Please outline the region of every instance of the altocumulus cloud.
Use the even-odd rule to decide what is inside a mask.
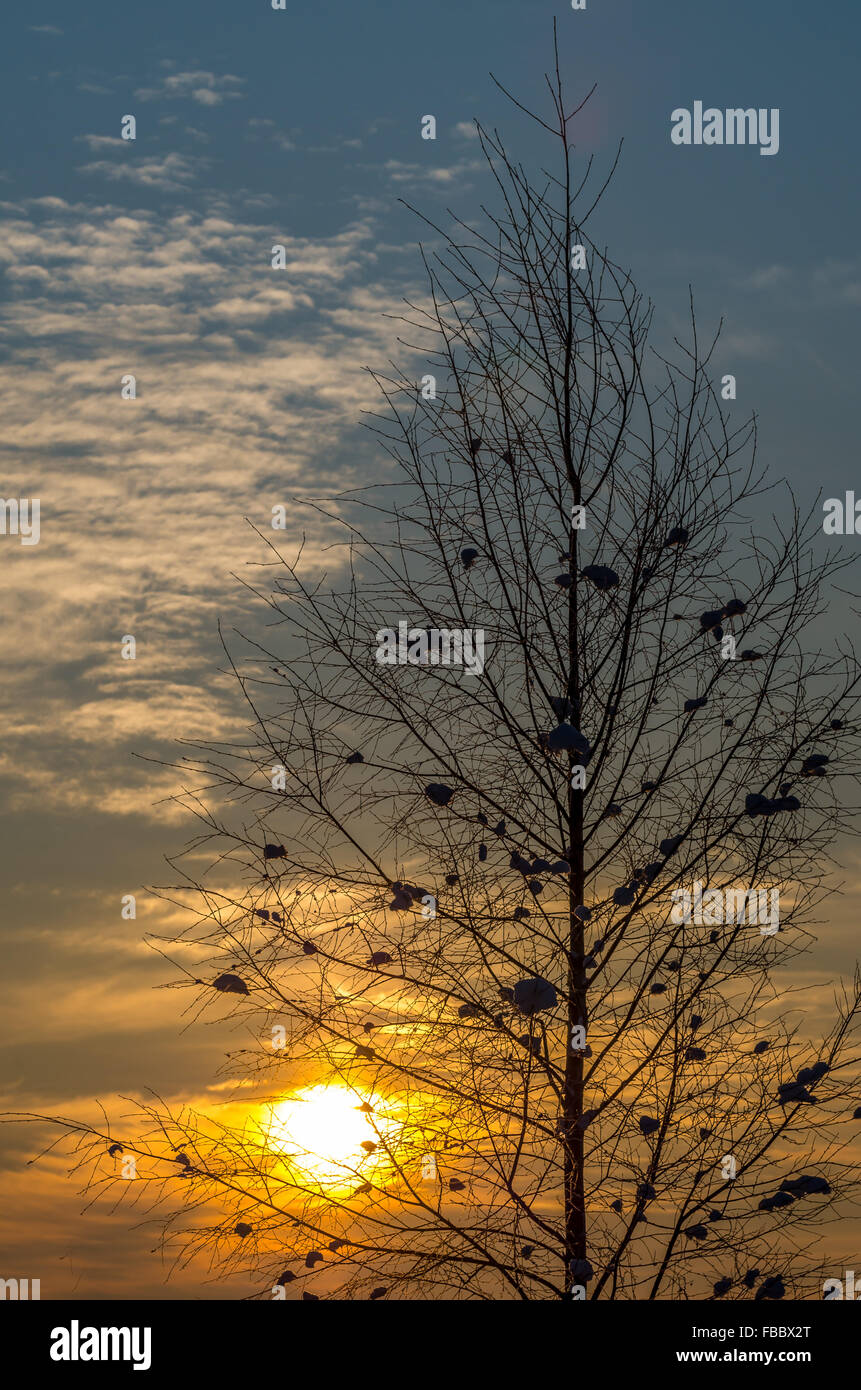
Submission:
[[[217,106],[230,99],[239,99],[244,95],[239,89],[243,84],[243,78],[230,74],[218,75],[205,69],[165,73],[155,86],[137,88],[134,95],[141,101],[172,100],[182,100],[189,99],[206,106]]]
[[[38,547],[7,549],[6,622],[0,634],[0,656],[6,675],[0,703],[7,732],[0,767],[10,805],[83,807],[164,817],[165,808],[150,805],[174,784],[171,771],[131,762],[131,753],[173,754],[175,737],[213,737],[236,719],[235,690],[217,671],[216,628],[220,614],[240,620],[247,604],[233,575],[262,552],[243,518],[268,531],[272,506],[302,492],[336,491],[366,478],[370,444],[361,440],[357,417],[377,398],[363,366],[394,356],[398,294],[374,281],[378,252],[374,226],[361,220],[327,239],[301,238],[232,217],[225,199],[210,198],[208,210],[163,215],[47,198],[5,206],[7,234],[0,256],[12,293],[0,322],[0,339],[8,364],[0,390],[4,418],[3,495],[41,498],[42,532]],[[119,660],[120,638],[130,632],[139,642],[136,661]],[[287,271],[273,272],[269,257],[275,240],[286,246]],[[137,400],[121,400],[121,376],[136,375]],[[323,531],[309,541],[308,559],[320,553]]]
[[[199,157],[192,158],[175,151],[163,156],[152,156],[122,163],[106,160],[94,161],[77,167],[77,173],[96,175],[115,181],[122,180],[144,187],[170,191],[178,191],[184,189],[202,172],[206,162]]]

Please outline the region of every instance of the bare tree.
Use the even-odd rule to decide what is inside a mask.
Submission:
[[[200,744],[181,763],[200,830],[166,895],[190,908],[189,927],[158,945],[173,959],[198,1012],[231,1006],[250,1043],[228,1057],[227,1074],[253,1080],[260,1102],[318,1082],[339,1086],[367,1118],[365,1149],[330,1170],[278,1139],[267,1121],[220,1122],[153,1102],[134,1140],[67,1121],[93,1194],[116,1184],[115,1153],[137,1155],[136,1194],[162,1212],[165,1242],[185,1260],[204,1250],[219,1269],[247,1267],[269,1285],[320,1295],[483,1298],[817,1297],[825,1263],[812,1246],[816,1232],[857,1200],[858,1065],[852,1042],[861,1003],[861,977],[836,992],[833,1027],[814,1045],[789,982],[835,877],[829,846],[851,827],[858,749],[858,665],[851,650],[820,651],[815,632],[842,561],[816,559],[813,521],[755,465],[755,424],[729,419],[691,305],[690,338],[658,353],[648,303],[589,233],[605,181],[573,157],[577,110],[568,112],[557,61],[546,116],[528,111],[555,150],[554,170],[533,180],[507,153],[499,134],[478,127],[499,202],[479,223],[428,224],[427,290],[403,311],[404,368],[376,372],[382,408],[369,422],[392,463],[382,481],[326,501],[297,499],[332,560],[282,552],[263,534],[274,567],[254,589],[271,614],[273,636],[224,642],[251,719],[244,739]]]

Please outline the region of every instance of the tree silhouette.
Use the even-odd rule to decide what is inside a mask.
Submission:
[[[401,330],[408,367],[375,373],[382,404],[368,422],[391,462],[379,481],[329,500],[295,499],[327,553],[287,552],[261,531],[273,568],[253,590],[269,608],[273,637],[224,641],[250,717],[242,740],[200,743],[181,763],[200,830],[165,895],[191,909],[190,926],[157,944],[174,960],[196,1011],[231,1015],[252,1037],[224,1066],[274,1103],[298,1087],[337,1086],[368,1124],[364,1148],[332,1172],[273,1136],[274,1120],[220,1121],[153,1101],[121,1151],[138,1155],[137,1195],[163,1215],[165,1244],[183,1261],[204,1250],[219,1269],[248,1268],[264,1285],[311,1297],[600,1298],[819,1297],[823,1269],[813,1236],[857,1200],[858,1067],[851,1044],[861,1005],[861,977],[837,992],[832,1029],[814,1045],[788,983],[834,878],[829,846],[851,827],[850,793],[857,774],[859,668],[850,648],[820,651],[816,629],[843,561],[816,559],[813,521],[782,491],[779,519],[755,455],[755,422],[731,423],[691,306],[690,333],[666,354],[651,346],[652,308],[588,231],[607,181],[574,160],[577,110],[568,112],[557,61],[547,115],[526,111],[555,149],[554,171],[532,178],[507,153],[499,134],[478,127],[499,210],[430,230],[426,291],[405,307]],[[118,1182],[113,1133],[67,1120],[93,1194]],[[428,633],[484,633],[484,670],[435,659]],[[388,661],[384,630],[407,624],[408,660]],[[779,891],[779,918],[751,919],[755,894]]]

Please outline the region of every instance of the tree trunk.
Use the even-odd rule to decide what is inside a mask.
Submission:
[[[579,1124],[583,1111],[583,1087],[584,1053],[571,1049],[572,1031],[576,1026],[586,1028],[588,1023],[584,940],[585,926],[581,918],[575,916],[574,909],[584,903],[583,790],[571,788],[571,768],[577,764],[577,755],[572,753],[569,758],[568,825],[569,842],[568,853],[571,870],[569,878],[569,929],[567,982],[568,998],[565,1077],[561,1131],[564,1148],[565,1288],[571,1285],[570,1260],[587,1258],[587,1239],[584,1182],[584,1128]],[[577,531],[571,527],[569,549],[572,584],[569,593],[569,664],[568,697],[573,707],[572,721],[580,728],[580,697],[577,630]],[[579,488],[575,487],[575,499],[579,503]]]

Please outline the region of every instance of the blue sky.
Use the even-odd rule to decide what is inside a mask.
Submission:
[[[794,483],[804,501],[861,486],[855,432],[861,279],[856,94],[861,20],[857,6],[733,0],[712,7],[680,0],[589,0],[585,13],[541,0],[288,0],[287,12],[272,12],[268,0],[19,5],[7,14],[1,74],[6,121],[1,194],[3,496],[41,496],[43,539],[31,552],[4,543],[0,781],[9,993],[0,1108],[85,1108],[95,1096],[152,1085],[184,1098],[206,1095],[213,1076],[209,1047],[175,1023],[172,996],[153,993],[165,966],[140,946],[140,932],[164,924],[163,908],[144,892],[189,831],[165,802],[176,776],[132,755],[170,756],[174,739],[231,730],[238,716],[234,692],[220,668],[215,625],[247,619],[250,602],[233,578],[262,556],[244,518],[261,525],[288,491],[369,480],[382,465],[356,422],[373,400],[363,368],[397,353],[393,320],[403,294],[420,292],[419,228],[399,197],[445,219],[447,206],[471,219],[490,190],[468,122],[498,125],[525,163],[546,158],[540,140],[491,84],[490,70],[528,105],[540,103],[556,13],[564,74],[574,101],[599,84],[582,123],[582,151],[605,167],[624,138],[622,163],[593,230],[655,300],[658,341],[682,329],[690,284],[705,327],[726,320],[718,365],[739,378],[739,413],[758,411],[762,462]],[[675,148],[669,140],[671,110],[694,104],[780,108],[781,151],[771,159],[750,148]],[[59,1178],[49,1193],[55,1227],[41,1236],[46,1267],[60,1281],[68,1195]],[[102,1245],[89,1262],[86,1289],[103,1293],[117,1279]],[[128,891],[140,894],[139,923],[121,922],[117,902]],[[273,242],[288,246],[288,274],[275,280],[268,261]],[[118,659],[120,636],[132,631],[140,642],[134,667]],[[22,1185],[22,1222],[49,1198]],[[119,401],[121,373],[137,373],[139,400]],[[118,141],[124,114],[137,117],[135,144]],[[436,115],[438,140],[420,140],[419,119]],[[8,1160],[15,1173],[28,1144],[17,1137]],[[23,1225],[6,1248],[28,1249]],[[849,959],[832,949],[822,968]]]
[[[362,207],[373,207],[376,235],[406,251],[416,239],[415,224],[394,204],[393,193],[435,200],[434,170],[460,171],[442,190],[453,201],[477,182],[464,141],[452,128],[475,117],[502,122],[526,157],[538,148],[534,135],[515,122],[486,75],[491,70],[529,101],[539,98],[553,15],[558,15],[565,73],[577,93],[598,82],[586,145],[603,158],[624,137],[623,166],[605,205],[602,227],[616,256],[630,263],[669,321],[693,282],[704,317],[726,315],[727,339],[744,380],[744,400],[757,406],[774,452],[792,478],[805,479],[812,450],[838,486],[848,466],[843,432],[851,429],[846,392],[858,371],[853,311],[859,296],[855,67],[861,21],[851,4],[785,6],[773,0],[705,7],[675,1],[591,0],[583,13],[557,4],[447,0],[406,6],[396,0],[354,5],[335,0],[273,12],[266,2],[119,6],[103,1],[74,14],[58,3],[12,16],[3,73],[9,127],[6,173],[15,196],[85,199],[161,210],[195,207],[219,193],[236,210],[265,199],[271,227],[315,238],[338,235]],[[782,149],[772,160],[748,149],[677,149],[669,142],[669,112],[696,99],[717,105],[779,106]],[[117,136],[119,118],[128,109],[139,118],[135,149],[92,153],[83,136]],[[106,172],[109,162],[167,161],[161,186],[148,186]],[[417,115],[435,112],[442,130],[435,144],[417,139]],[[196,72],[210,75],[200,87],[170,88],[167,77]],[[806,373],[821,409],[809,411],[797,378]],[[417,267],[392,255],[388,274]]]

